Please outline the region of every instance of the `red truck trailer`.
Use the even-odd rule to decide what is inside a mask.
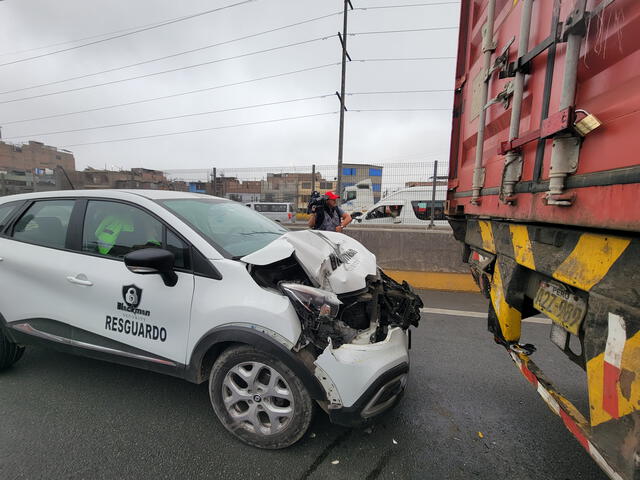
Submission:
[[[462,0],[453,118],[447,214],[457,239],[464,243],[464,256],[482,292],[490,298],[488,327],[496,342],[504,346],[519,369],[576,438],[611,478],[640,479],[640,212],[640,0]],[[533,361],[535,348],[520,337],[522,319],[542,312],[553,320],[549,339],[585,371],[590,411],[581,413],[543,374]]]

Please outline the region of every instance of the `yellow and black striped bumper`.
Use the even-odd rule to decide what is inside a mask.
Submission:
[[[464,232],[464,242],[471,248],[471,252],[494,260],[483,272],[490,284],[490,329],[499,341],[507,346],[521,342],[521,319],[538,313],[533,307],[533,293],[542,280],[560,283],[587,302],[587,311],[583,322],[570,329],[565,322],[556,320],[564,329],[580,338],[583,352],[569,355],[586,370],[590,408],[588,415],[582,416],[553,386],[549,387],[558,403],[564,423],[581,427],[572,431],[584,445],[590,445],[604,463],[610,466],[617,477],[610,473],[613,478],[640,478],[640,240],[632,237],[553,226],[519,224],[506,221],[468,219]],[[526,371],[531,382],[531,371],[538,372],[537,367]],[[517,356],[519,366],[523,365],[523,357]]]

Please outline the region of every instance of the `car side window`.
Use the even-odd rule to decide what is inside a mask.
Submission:
[[[168,229],[158,220],[151,215],[139,208],[130,205],[109,201],[89,200],[86,211],[83,232],[82,251],[118,258],[124,257],[127,253],[144,248],[165,248],[175,254],[175,268],[191,269],[191,259],[189,245]],[[163,234],[166,229],[166,244],[163,244]]]
[[[366,219],[373,219],[380,218],[384,215],[383,214],[384,207],[380,206],[371,211],[366,215]]]
[[[411,201],[414,212],[416,216],[419,220],[430,220],[430,207],[428,206],[426,201]]]
[[[166,249],[173,253],[175,257],[175,267],[178,268],[191,269],[190,258],[190,254],[189,245],[183,241],[175,234],[171,230],[167,230],[166,243]]]
[[[431,202],[425,201],[412,201],[412,206],[415,214],[418,219],[423,220],[430,220],[431,216]],[[434,220],[446,220],[443,210],[442,202],[436,203],[434,210]]]
[[[18,240],[43,246],[57,248],[64,248],[65,246],[68,226],[75,200],[43,200],[34,202],[16,223],[13,228],[12,237]]]
[[[133,251],[150,247],[162,248],[163,228],[162,223],[147,213],[136,207],[116,202],[92,200],[88,202],[84,223],[82,246],[83,251],[111,257],[120,258]]]
[[[12,202],[0,206],[0,230],[6,225],[8,220],[9,220],[11,215],[23,202]]]
[[[402,210],[403,205],[384,205],[378,207],[367,214],[366,219],[390,218],[395,218],[399,216]]]

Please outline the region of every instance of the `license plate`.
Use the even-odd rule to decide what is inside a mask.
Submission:
[[[578,335],[580,325],[586,314],[586,302],[582,299],[568,290],[564,285],[542,281],[534,299],[534,308],[545,314],[551,319],[573,334]]]

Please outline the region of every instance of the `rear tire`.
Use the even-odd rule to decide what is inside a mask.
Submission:
[[[18,345],[13,342],[0,330],[0,371],[4,370],[10,367],[20,359],[25,351],[25,347]]]
[[[313,403],[301,380],[282,362],[274,356],[248,345],[243,345],[226,349],[215,362],[210,375],[209,387],[211,402],[216,415],[227,430],[245,443],[262,449],[279,449],[288,447],[298,441],[307,431],[313,415]]]

